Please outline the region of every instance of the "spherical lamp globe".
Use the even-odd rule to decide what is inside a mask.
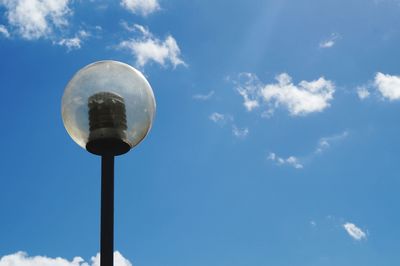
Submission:
[[[101,155],[117,155],[124,154],[141,142],[149,132],[154,118],[156,107],[155,99],[151,86],[142,73],[129,65],[118,61],[106,60],[108,61],[99,61],[86,66],[77,72],[69,82],[62,98],[62,116],[65,128],[73,140],[83,148],[94,154]]]

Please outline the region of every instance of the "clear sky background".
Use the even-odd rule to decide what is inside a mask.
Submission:
[[[400,127],[400,1],[394,0],[262,0],[241,1],[91,0],[0,0],[0,84],[2,100],[0,106],[1,135],[0,142],[1,189],[0,198],[0,266],[98,266],[99,236],[100,158],[90,154],[75,144],[65,131],[61,117],[61,100],[65,86],[77,70],[92,62],[107,59],[119,60],[134,66],[145,74],[153,88],[157,103],[156,117],[150,134],[138,147],[116,160],[115,242],[117,266],[262,266],[309,266],[400,265],[400,230],[399,181]]]

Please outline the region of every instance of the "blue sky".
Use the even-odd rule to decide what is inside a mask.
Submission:
[[[400,2],[396,0],[298,0],[233,1],[93,0],[0,0],[0,77],[2,100],[0,107],[1,135],[0,266],[98,266],[99,228],[100,160],[75,144],[65,131],[61,117],[61,99],[66,84],[79,69],[95,61],[109,59],[123,61],[142,71],[152,85],[157,103],[157,111],[152,130],[145,140],[129,153],[116,159],[115,249],[116,266],[259,265],[292,266],[398,265],[400,238],[398,205],[400,133],[398,120],[400,93],[399,45],[400,41]]]

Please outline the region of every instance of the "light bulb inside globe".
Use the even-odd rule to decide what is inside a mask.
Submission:
[[[142,141],[150,129],[153,121],[156,106],[153,92],[148,82],[140,72],[127,64],[115,61],[99,61],[83,68],[77,72],[68,84],[65,90],[62,101],[62,116],[66,130],[75,142],[93,154],[102,155],[108,154],[113,155],[119,155],[125,153]]]

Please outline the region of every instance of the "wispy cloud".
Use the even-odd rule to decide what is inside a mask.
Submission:
[[[213,91],[208,92],[210,93],[204,94],[197,94],[193,95],[193,99],[204,101],[208,100],[216,93]]]
[[[220,124],[218,125],[223,125],[232,120],[232,117],[229,115],[219,113],[217,112],[213,112],[209,117],[209,119],[215,123]]]
[[[147,27],[144,26],[139,24],[133,24],[131,25],[125,21],[121,21],[121,26],[126,30],[130,32],[138,32],[142,34],[144,38],[145,37],[152,37],[152,34]]]
[[[369,233],[369,232],[362,229],[358,226],[351,222],[346,221],[344,218],[335,216],[336,215],[328,214],[330,215],[326,215],[323,219],[313,219],[309,222],[312,227],[316,227],[317,225],[321,225],[324,227],[328,226],[336,231],[336,229],[341,231],[342,230],[343,230],[353,239],[357,241],[367,240]]]
[[[256,75],[251,73],[242,73],[238,75],[240,80],[237,84],[236,90],[243,98],[243,104],[247,111],[251,111],[259,106],[260,95],[260,91],[261,91],[263,86]]]
[[[383,97],[392,101],[400,99],[400,76],[385,74],[379,72],[375,75],[374,84],[377,89],[381,94]]]
[[[88,38],[91,35],[87,31],[81,30],[72,38],[63,38],[59,41],[55,43],[58,44],[58,45],[66,47],[68,51],[77,50],[75,49],[80,49],[84,40]]]
[[[10,34],[8,30],[4,25],[0,25],[0,35],[2,35],[7,38],[11,37],[10,36]]]
[[[349,132],[346,130],[342,132],[342,133],[329,136],[320,138],[318,142],[317,146],[314,153],[319,154],[323,153],[325,151],[330,148],[332,144],[339,142],[343,140],[349,136]]]
[[[157,0],[121,0],[121,5],[129,11],[135,14],[139,14],[145,16],[146,16],[156,11],[160,10],[160,6]]]
[[[149,29],[141,25],[135,24],[132,26],[122,23],[123,27],[130,31],[134,32],[139,33],[139,37],[123,41],[119,43],[118,48],[127,50],[133,54],[136,58],[136,63],[139,67],[143,67],[145,65],[150,62],[154,62],[159,64],[165,67],[169,62],[174,68],[180,65],[186,66],[186,64],[181,58],[181,52],[179,47],[175,39],[169,34],[164,41],[156,37],[149,31]]]
[[[68,25],[67,16],[71,13],[68,6],[71,1],[69,0],[2,0],[0,4],[6,8],[6,17],[12,29],[15,29],[15,33],[28,40],[32,40],[42,38],[49,38],[55,29]]]
[[[232,126],[232,132],[235,137],[240,138],[246,138],[249,133],[249,129],[247,127],[243,128],[238,128],[234,123]]]
[[[359,99],[363,100],[369,97],[370,95],[370,93],[367,87],[365,86],[360,86],[358,87],[357,88],[357,94],[359,98]]]
[[[240,128],[235,124],[233,116],[228,114],[222,114],[217,112],[213,112],[209,117],[210,120],[215,123],[221,126],[221,127],[228,126],[228,124],[231,128],[233,136],[234,136],[240,139],[243,139],[247,137],[249,133],[249,129],[247,127],[241,128]]]
[[[42,256],[28,256],[28,254],[24,252],[18,252],[13,254],[7,255],[0,258],[0,266],[16,266],[14,265],[23,266],[100,266],[100,254],[98,254],[94,257],[91,258],[91,262],[85,262],[83,258],[79,257],[75,257],[70,261],[61,257],[53,258]],[[118,252],[118,251],[114,251],[114,266],[131,266],[133,265]]]
[[[320,42],[319,47],[322,48],[331,48],[335,45],[337,41],[340,37],[340,35],[336,33],[332,33],[329,38],[326,39]]]
[[[286,158],[280,157],[275,154],[276,153],[270,152],[267,158],[267,159],[274,162],[278,165],[286,165],[291,166],[297,169],[302,169],[303,167],[298,158],[294,156],[290,156]]]
[[[275,152],[270,152],[267,159],[274,162],[278,165],[286,165],[294,167],[298,169],[304,168],[304,164],[312,162],[316,157],[321,155],[330,148],[336,143],[342,141],[349,136],[349,132],[347,130],[343,131],[343,132],[329,136],[323,137],[319,139],[315,148],[312,152],[303,156],[290,156],[286,158],[278,156]]]
[[[360,241],[358,240],[366,239],[367,237],[367,235],[358,227],[355,224],[348,222],[343,225],[343,226],[347,233],[354,239]]]
[[[243,97],[243,104],[248,111],[252,111],[263,103],[265,103],[267,107],[263,114],[273,115],[275,109],[282,107],[286,108],[292,116],[303,116],[317,112],[321,112],[330,106],[330,101],[333,100],[333,95],[335,91],[335,86],[333,82],[322,77],[316,80],[310,81],[302,81],[296,85],[292,82],[292,78],[286,73],[282,73],[275,77],[277,83],[264,84],[260,82],[256,75],[249,73],[240,74],[240,81],[235,83],[237,92]]]
[[[72,38],[64,38],[60,40],[60,41],[56,43],[61,46],[65,46],[69,52],[70,51],[75,49],[79,49],[81,48],[81,44],[82,40],[78,37],[76,36]]]

